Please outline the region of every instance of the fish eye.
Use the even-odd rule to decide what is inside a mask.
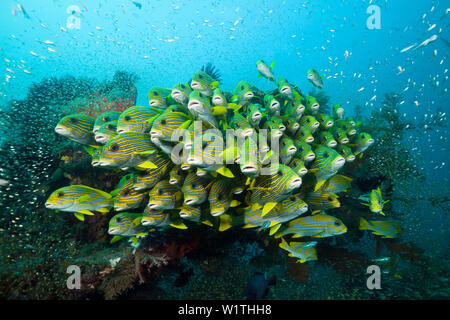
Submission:
[[[207,145],[206,141],[205,143],[202,144],[202,149],[205,149]]]
[[[181,88],[185,89],[185,85],[183,84],[179,85],[181,86]]]
[[[306,122],[310,123],[308,122],[312,121],[308,118],[307,117]]]
[[[304,147],[299,147],[298,150],[302,152],[304,151],[303,148]]]
[[[201,75],[198,75],[199,79],[203,79],[203,75],[199,74]]]
[[[158,92],[154,91],[153,94],[154,96],[158,96]]]
[[[295,197],[290,197],[290,201],[294,202],[296,199]]]
[[[304,132],[300,132],[300,136],[304,137],[303,136],[305,135]]]
[[[128,196],[130,193],[131,192],[127,189],[125,190],[124,190],[123,194],[124,196]]]
[[[117,217],[116,220],[116,222],[120,223],[122,219],[119,217]]]
[[[180,168],[177,172],[178,175],[182,175],[182,171]]]
[[[328,201],[332,201],[333,200],[332,197],[328,197],[327,199]]]
[[[129,116],[125,116],[124,119],[126,121],[130,121],[131,117]]]
[[[163,194],[163,190],[162,189],[158,189],[158,193],[157,191],[158,195],[162,195]]]
[[[241,90],[244,90],[244,86],[241,86]]]
[[[284,146],[285,144],[284,140],[282,143],[281,141],[281,145]]]
[[[362,133],[361,138],[363,138],[364,140],[365,136],[364,133],[363,135]]]
[[[117,144],[113,144],[110,149],[112,150],[110,151],[116,151],[120,148],[119,147]]]
[[[60,192],[56,195],[59,197],[63,197],[64,196],[64,192],[60,191],[62,192]]]
[[[220,202],[223,198],[223,195],[221,194],[219,194],[217,198]]]
[[[105,121],[103,122],[109,122],[110,120],[110,118],[109,117],[105,117],[103,120]]]
[[[196,187],[197,187],[195,183],[194,183],[191,185],[192,189],[196,189]]]
[[[200,91],[199,94],[200,97],[204,97],[202,93]]]
[[[324,154],[324,157],[328,157],[329,155],[326,151]]]
[[[336,226],[340,226],[341,225],[340,222],[337,221],[333,224]]]
[[[109,126],[107,128],[110,130],[115,130],[115,126],[111,125],[107,125]]]
[[[162,121],[161,119],[161,124],[164,125],[166,125],[166,121],[164,118]]]
[[[78,121],[78,119],[74,118],[70,118],[70,122],[73,123],[77,123]]]
[[[280,176],[282,175],[282,171],[280,170],[278,170],[277,175]]]

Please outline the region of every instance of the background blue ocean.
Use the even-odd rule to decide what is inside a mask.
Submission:
[[[384,94],[393,91],[402,95],[401,111],[408,120],[430,115],[439,108],[446,113],[450,112],[448,92],[448,52],[450,13],[446,14],[448,2],[423,0],[341,1],[327,0],[309,1],[239,1],[235,0],[195,1],[149,1],[41,0],[23,0],[19,2],[29,16],[29,20],[20,12],[12,13],[12,7],[17,1],[2,0],[0,4],[0,61],[2,73],[0,80],[0,105],[11,99],[24,98],[30,85],[46,77],[58,77],[69,74],[78,77],[94,77],[100,80],[111,79],[116,70],[125,70],[139,75],[137,105],[149,105],[145,95],[151,86],[172,87],[176,82],[186,81],[203,65],[210,61],[220,70],[223,79],[221,87],[231,92],[238,81],[245,80],[264,90],[274,86],[265,79],[257,77],[256,60],[275,61],[274,75],[284,77],[307,92],[314,88],[306,79],[307,70],[314,67],[324,78],[324,90],[330,98],[330,104],[341,103],[350,115],[356,105],[362,105],[367,114],[373,109],[380,107]],[[399,192],[413,197],[449,196],[448,128],[425,129],[405,135],[404,143],[412,149],[417,165],[427,178],[423,183]],[[426,201],[418,201],[403,223],[405,239],[415,241],[431,255],[448,255],[450,239],[448,210],[432,206]],[[381,8],[381,29],[367,29],[366,21],[370,15],[365,11],[373,3]],[[81,29],[69,29],[67,8],[73,4],[80,8]],[[437,40],[417,50],[400,51],[412,45],[420,43],[436,34]],[[55,44],[46,44],[47,39]]]

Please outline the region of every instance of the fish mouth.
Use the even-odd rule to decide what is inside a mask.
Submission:
[[[315,128],[319,127],[320,123],[316,121],[312,126],[312,129],[317,129]]]
[[[309,79],[313,79],[313,75],[312,74],[308,74],[310,75],[307,75],[308,80]]]
[[[96,135],[95,137],[95,141],[99,142],[100,143],[104,143],[108,142],[105,140],[107,140],[105,136],[101,135]]]
[[[94,126],[93,131],[94,134],[97,133],[100,127],[95,127]]]
[[[204,170],[198,171],[197,169],[196,174],[198,176],[204,176],[208,173]]]
[[[243,136],[246,137],[250,137],[254,132],[255,131],[251,128],[248,128],[250,129],[246,129],[243,133]]]
[[[149,103],[150,106],[154,107],[158,107],[160,104],[158,100],[150,100]]]
[[[307,162],[314,160],[315,158],[315,154],[313,153],[311,153],[309,154],[304,157],[304,161],[309,161]]]
[[[245,189],[241,187],[236,188],[234,191],[233,189],[233,194],[241,194]]]
[[[307,172],[308,170],[305,168],[300,169],[298,172],[297,170],[297,174],[301,177],[304,176]]]
[[[93,167],[99,166],[99,161],[92,161],[91,164]]]
[[[310,137],[306,139],[305,142],[309,144],[313,142],[314,141],[314,137]]]
[[[191,165],[187,164],[182,164],[180,168],[183,170],[187,170],[191,168]]]
[[[148,203],[147,207],[151,210],[154,210],[158,208],[158,204],[156,203]]]
[[[368,145],[370,145],[374,143],[374,139],[369,139],[367,142]]]
[[[284,132],[286,129],[286,127],[284,126],[280,126],[279,129],[280,131]]]
[[[347,157],[346,161],[349,162],[353,162],[355,160],[355,156],[353,155],[348,157]]]
[[[118,230],[117,228],[111,228],[109,229],[108,230],[108,234],[113,235],[117,234]]]
[[[190,85],[193,90],[200,90],[202,87],[200,83],[196,81],[191,81],[191,84]]]
[[[199,101],[195,100],[190,100],[188,104],[188,109],[196,110],[201,109],[202,105]]]
[[[341,156],[342,157],[337,158],[335,162],[335,164],[340,166],[344,164],[345,164],[345,158]]]
[[[334,141],[330,141],[328,144],[328,147],[332,148],[336,146],[337,144],[337,142],[333,140]]]
[[[170,179],[169,181],[169,185],[170,184],[174,185],[178,183],[178,180],[176,179]]]
[[[282,93],[286,95],[292,94],[291,93],[291,89],[289,87],[285,86],[286,87],[282,87],[281,92]]]
[[[117,133],[120,134],[125,132],[125,130],[123,129],[117,129]]]
[[[289,147],[287,151],[288,155],[292,155],[292,154],[296,153],[297,149],[295,146],[291,146],[293,147]]]
[[[184,200],[184,204],[189,205],[195,204],[197,200],[197,199],[192,198],[188,198]]]
[[[347,138],[345,138],[341,140],[341,144],[347,144],[349,141],[349,139]]]
[[[330,128],[333,124],[333,121],[328,121],[325,126],[326,128]]]
[[[296,114],[303,114],[305,109],[305,106],[303,105],[299,105],[296,110]]]
[[[174,89],[171,93],[171,97],[176,100],[180,100],[183,99],[183,95],[181,91]]]
[[[250,99],[254,97],[254,93],[252,92],[248,92],[244,94],[244,99]]]
[[[162,136],[161,132],[160,132],[156,130],[152,130],[150,133],[151,137],[154,138],[160,138],[158,137]]]
[[[312,110],[316,110],[319,109],[320,105],[318,103],[314,103],[311,107]]]
[[[212,211],[209,213],[213,216],[217,216],[221,215],[225,213],[225,209],[219,209],[221,210]]]
[[[292,129],[295,130],[297,130],[298,129],[300,125],[297,123],[296,123],[292,125]]]
[[[216,96],[214,97],[213,98],[213,103],[217,105],[224,103],[224,101],[220,96]]]
[[[203,163],[198,159],[193,157],[192,157],[191,157],[187,159],[187,163],[190,165],[199,165]]]
[[[113,163],[112,162],[103,160],[101,162],[100,159],[97,163],[97,166],[109,166]]]
[[[256,112],[252,115],[252,119],[257,120],[261,119],[262,114],[260,112]]]
[[[51,209],[56,207],[52,204],[50,203],[48,203],[46,202],[45,205],[45,207]]]
[[[283,132],[279,130],[274,130],[272,133],[273,136],[275,137],[279,137],[283,135]]]
[[[270,104],[270,109],[274,110],[275,108],[275,110],[279,109],[280,105],[279,102],[275,101]]]
[[[55,127],[55,132],[61,135],[69,135],[70,133],[68,129],[62,126],[59,126],[59,125]]]
[[[290,184],[290,188],[291,190],[296,188],[300,187],[302,183],[302,179],[299,177],[297,178],[295,178]]]
[[[118,211],[122,211],[128,208],[125,207],[122,207],[114,206],[114,210],[120,212]]]
[[[180,217],[184,218],[189,217],[189,214],[187,212],[181,211],[180,210],[179,215]]]
[[[154,221],[150,219],[142,219],[141,222],[141,224],[145,226],[145,225],[149,225],[154,223]]]
[[[252,165],[244,165],[241,170],[244,173],[255,173],[259,170],[258,169],[256,166]]]
[[[356,130],[354,129],[350,130],[347,134],[349,135],[353,135],[356,134]]]

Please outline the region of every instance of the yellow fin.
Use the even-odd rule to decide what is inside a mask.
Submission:
[[[294,238],[298,238],[302,237],[302,236],[298,234],[295,234],[291,237]]]
[[[223,214],[219,216],[220,221],[219,230],[221,232],[226,230],[232,227],[232,220],[230,215],[226,214]]]
[[[179,128],[180,129],[186,129],[191,125],[192,121],[193,120],[188,120],[184,122]]]
[[[299,259],[298,261],[297,259],[297,263],[303,263],[307,261],[303,259]]]
[[[75,217],[81,221],[84,221],[85,219],[83,214],[77,212],[73,214],[75,215]]]
[[[311,215],[313,215],[317,214],[321,212],[321,210],[315,210],[313,211],[312,211]]]
[[[94,215],[94,213],[88,210],[79,210],[76,212],[82,214],[87,215]]]
[[[213,89],[217,88],[220,84],[218,81],[215,81],[211,83],[211,88]]]
[[[273,209],[277,204],[276,202],[269,202],[265,204],[262,211],[261,216],[263,217]]]
[[[106,208],[105,208],[101,208],[94,211],[102,212],[100,213],[104,214],[107,213],[111,210]]]
[[[259,204],[257,203],[253,203],[255,204],[252,204],[251,209],[253,211],[259,210],[259,209],[263,207]]]
[[[205,220],[200,222],[204,224],[212,227],[213,226],[212,222],[208,220]]]
[[[142,233],[137,233],[134,235],[141,236],[145,236],[149,233],[145,232],[140,232]]]
[[[131,238],[132,242],[136,245],[138,244],[138,241],[136,237],[135,236]]]
[[[112,244],[118,241],[124,237],[120,236],[117,235],[113,237],[110,241],[111,245]]]
[[[139,226],[141,223],[142,217],[139,217],[135,219],[134,218],[133,223],[135,226]]]
[[[280,242],[279,247],[286,250],[287,247],[289,246],[285,239],[282,237],[281,238],[281,244]]]
[[[323,185],[325,182],[325,180],[321,179],[322,180],[318,180],[315,186],[314,191],[316,191],[320,189]]]
[[[241,204],[242,203],[236,200],[232,200],[230,204],[230,207],[235,207]]]
[[[147,162],[142,163],[137,166],[138,168],[149,169],[156,169],[158,168],[154,163],[150,161],[145,161]]]
[[[187,227],[183,222],[179,221],[180,222],[172,222],[170,225],[175,228],[180,229],[187,229]]]
[[[227,108],[223,106],[216,106],[212,108],[212,112],[213,116],[218,116],[223,115],[227,113]]]
[[[216,172],[226,177],[230,178],[234,178],[234,176],[230,169],[224,166],[216,170]]]
[[[269,235],[273,235],[275,233],[280,229],[281,225],[281,223],[279,223],[275,225],[271,227],[270,226],[270,230]]]
[[[245,225],[241,227],[245,229],[250,228],[254,228],[255,226],[248,224]]]

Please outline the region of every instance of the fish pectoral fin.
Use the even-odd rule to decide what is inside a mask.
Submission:
[[[142,233],[137,233],[134,235],[139,236],[145,236],[149,233],[145,232],[140,232]]]
[[[220,84],[218,81],[215,81],[211,83],[211,88],[213,89],[217,88]]]
[[[156,152],[156,150],[149,150],[147,151],[137,152],[133,152],[133,154],[135,154],[139,156],[152,154]]]
[[[230,178],[234,178],[234,176],[230,169],[225,166],[222,167],[216,170],[216,172],[226,177]]]
[[[270,68],[272,71],[276,63],[276,61],[273,61],[270,66]]]
[[[320,189],[323,185],[325,182],[325,180],[318,180],[315,186],[314,191],[316,191]]]
[[[240,201],[236,200],[232,200],[230,204],[230,207],[235,207],[240,205],[241,203]]]
[[[359,203],[366,206],[370,206],[370,204],[366,203],[361,203],[363,202]]]
[[[321,212],[321,210],[315,210],[313,211],[312,211],[311,215],[313,215],[317,214]]]
[[[232,227],[232,219],[230,215],[226,214],[221,214],[219,218],[220,222],[219,227],[219,231],[222,232]]]
[[[135,226],[139,226],[141,223],[142,217],[139,217],[135,219],[134,218],[133,223]]]
[[[138,240],[134,235],[131,239],[134,244],[137,245],[138,244]]]
[[[294,238],[298,238],[302,237],[302,236],[298,234],[295,234],[291,237]]]
[[[113,237],[110,241],[111,245],[112,244],[122,239],[124,237],[120,236],[117,235]]]
[[[270,230],[269,235],[273,235],[274,234],[280,229],[281,225],[280,223],[279,223],[275,225],[270,227]]]
[[[303,263],[307,261],[303,259],[298,259],[296,263]]]
[[[205,220],[200,222],[204,224],[212,227],[213,226],[212,222],[208,220]]]
[[[212,108],[212,112],[213,116],[218,116],[223,115],[227,113],[227,108],[223,106],[216,106]]]
[[[254,228],[255,226],[248,224],[245,225],[241,227],[245,229],[250,228]]]
[[[171,226],[178,229],[187,229],[187,227],[183,222],[179,221],[175,222],[173,222],[169,225]]]
[[[253,211],[255,211],[261,209],[262,207],[260,204],[256,203],[255,203],[249,208]]]
[[[263,217],[271,211],[277,204],[276,202],[269,202],[265,204],[262,211],[261,216]]]
[[[80,210],[76,212],[78,213],[86,215],[94,215],[94,213],[88,210]]]
[[[380,213],[381,215],[385,216],[385,212],[384,214],[381,210]]]
[[[77,212],[73,214],[75,215],[74,216],[81,221],[84,221],[85,219],[83,214]]]
[[[88,195],[84,195],[82,196],[78,199],[79,204],[80,203],[81,203],[85,202],[90,199],[90,196]]]
[[[147,169],[156,169],[158,168],[154,163],[150,161],[147,161],[142,163],[137,166],[138,168]]]
[[[95,210],[103,214],[105,214],[109,212],[110,210],[106,208],[101,208],[97,210]]]

